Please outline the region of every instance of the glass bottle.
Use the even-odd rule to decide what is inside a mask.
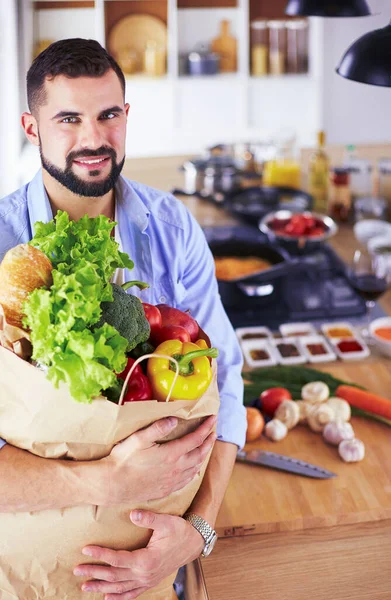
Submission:
[[[268,37],[267,20],[257,20],[251,22],[250,26],[251,30],[251,74],[254,76],[265,76],[268,72]]]
[[[350,176],[348,168],[333,168],[330,189],[329,212],[330,216],[337,222],[347,222],[349,219],[352,203],[349,179]]]
[[[330,168],[329,159],[324,149],[325,143],[325,132],[321,131],[318,134],[318,145],[317,149],[310,158],[309,167],[309,192],[314,201],[314,210],[327,215],[329,194],[329,170]]]
[[[285,21],[274,20],[268,22],[269,36],[269,72],[273,75],[280,75],[286,73],[286,28]]]

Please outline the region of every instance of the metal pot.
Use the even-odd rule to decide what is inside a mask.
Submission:
[[[200,50],[189,53],[188,56],[187,70],[189,75],[214,75],[219,72],[220,58],[218,54],[204,50]]]
[[[185,175],[184,190],[186,194],[199,194],[205,197],[212,197],[217,201],[223,201],[226,194],[239,188],[241,181],[241,174],[231,159],[224,157],[216,157],[208,159],[198,159],[186,161],[181,168]]]

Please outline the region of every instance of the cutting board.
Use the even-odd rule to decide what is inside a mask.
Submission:
[[[230,536],[298,530],[391,519],[391,428],[387,425],[356,416],[351,422],[357,437],[365,443],[366,455],[363,461],[358,463],[344,463],[340,458],[336,447],[326,444],[321,434],[312,432],[306,425],[300,425],[290,431],[285,439],[279,442],[273,442],[262,436],[259,441],[247,445],[245,449],[260,448],[283,454],[316,464],[338,474],[337,478],[327,480],[317,480],[246,464],[236,463],[217,521],[216,529],[219,536]],[[342,379],[356,382],[377,393],[389,396],[391,385],[390,361],[369,360],[363,363],[341,363],[323,369]]]
[[[220,55],[220,72],[235,72],[237,69],[237,41],[230,33],[230,22],[227,20],[222,20],[221,23],[220,35],[211,42],[211,50]]]

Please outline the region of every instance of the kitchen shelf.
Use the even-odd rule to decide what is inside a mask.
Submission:
[[[190,8],[208,8],[212,9],[219,8],[234,8],[238,6],[238,0],[177,0],[177,9]]]
[[[84,8],[95,8],[95,0],[64,0],[66,1],[58,0],[36,0],[33,4],[34,10],[62,9],[67,8],[71,9]]]

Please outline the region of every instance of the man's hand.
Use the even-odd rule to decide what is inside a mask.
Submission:
[[[136,510],[131,512],[131,520],[138,526],[154,530],[152,536],[146,548],[133,551],[117,551],[96,546],[88,546],[83,549],[83,553],[105,563],[110,566],[86,565],[79,565],[74,570],[75,575],[94,578],[82,585],[82,590],[106,594],[104,600],[130,600],[136,598],[147,590],[157,586],[164,578],[170,575],[180,567],[190,562],[199,556],[205,544],[203,539],[193,526],[180,517],[160,514],[144,511]]]
[[[163,498],[184,487],[191,482],[200,469],[216,438],[216,434],[213,430],[217,417],[211,416],[193,432],[186,435],[179,439],[162,444],[156,443],[166,436],[177,425],[177,418],[161,419],[145,429],[136,432],[114,447],[109,455],[99,461],[104,468],[103,489],[107,490],[101,503],[107,506],[112,506],[130,501],[134,503]]]

